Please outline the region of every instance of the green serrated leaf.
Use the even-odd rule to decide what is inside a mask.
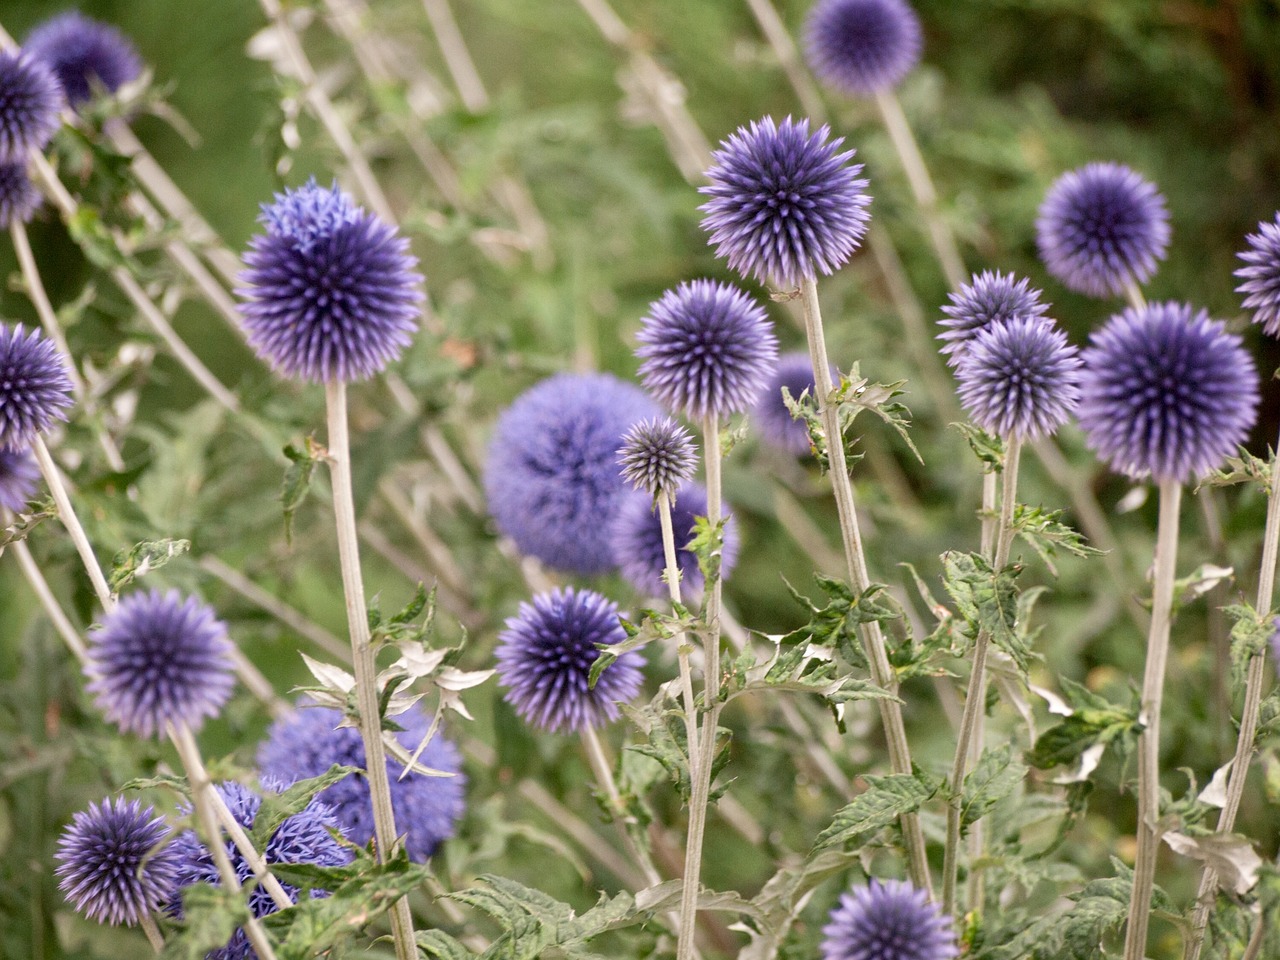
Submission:
[[[986,558],[979,554],[951,552],[943,555],[944,587],[955,602],[957,611],[968,625],[970,634],[985,633],[996,646],[1010,656],[1023,674],[1028,670],[1032,653],[1025,633],[1018,628],[1018,594],[1016,581],[1022,567],[1010,565],[997,573]]]
[[[284,448],[283,453],[290,462],[285,472],[280,497],[282,505],[286,541],[291,543],[293,517],[309,494],[312,476],[315,468],[325,457],[326,451],[316,442],[314,437],[308,436],[301,447],[290,444]]]
[[[970,423],[963,422],[950,424],[959,431],[968,444],[971,450],[983,466],[983,473],[1000,472],[1005,461],[1005,445],[1003,439],[996,435],[990,434]]]
[[[122,588],[148,573],[165,565],[171,560],[188,552],[191,546],[190,540],[182,539],[163,539],[151,541],[141,541],[128,550],[122,550],[115,555],[108,581],[112,593],[119,593]]]
[[[235,932],[249,917],[248,905],[242,893],[203,883],[186,886],[182,891],[183,919],[176,922],[177,932],[168,938],[160,960],[203,960],[208,953],[225,945]]]
[[[926,779],[921,775],[894,774],[886,776],[865,776],[869,788],[835,814],[832,821],[815,839],[812,849],[815,853],[835,846],[861,841],[895,822],[904,814],[912,813],[936,794],[941,782]]]
[[[642,610],[639,624],[623,619],[620,622],[628,638],[614,643],[600,643],[596,645],[598,653],[590,668],[588,679],[589,688],[593,690],[602,672],[625,654],[642,648],[652,642],[669,640],[678,635],[692,633],[701,623],[687,616],[672,616],[653,610]]]
[[[1260,615],[1249,603],[1226,606],[1223,611],[1233,622],[1230,637],[1233,683],[1238,686],[1242,685],[1250,658],[1264,653],[1272,637],[1276,635],[1276,618],[1280,611],[1272,610]]]
[[[1011,795],[1022,782],[1028,768],[1015,758],[1013,745],[1007,744],[997,749],[988,749],[983,752],[976,767],[965,777],[961,801],[961,826],[962,834],[966,833],[971,825],[987,815],[998,802]]]
[[[318,776],[297,781],[280,793],[263,791],[261,803],[254,820],[251,838],[256,849],[261,850],[265,848],[278,827],[288,818],[304,810],[319,792],[343,780],[350,775],[359,773],[357,768],[334,764],[324,773]]]
[[[1063,678],[1060,683],[1073,712],[1058,724],[1043,733],[1037,741],[1035,747],[1026,754],[1027,763],[1038,769],[1050,769],[1056,766],[1072,764],[1088,749],[1097,745],[1106,746],[1126,735],[1136,735],[1140,728],[1136,704],[1127,709],[1116,706],[1078,684]]]
[[[1052,560],[1060,549],[1074,556],[1084,558],[1101,555],[1102,551],[1088,545],[1082,534],[1061,522],[1062,510],[1048,511],[1041,507],[1032,507],[1016,503],[1012,521],[1013,530],[1035,550],[1051,573],[1056,577],[1058,572]]]

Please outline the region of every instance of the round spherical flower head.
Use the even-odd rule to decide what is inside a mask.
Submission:
[[[312,180],[302,187],[277,196],[272,204],[264,205],[260,221],[267,229],[251,240],[238,292],[246,301],[242,308],[249,343],[260,357],[285,376],[312,382],[354,381],[373,377],[401,354],[417,328],[422,280],[406,239],[376,217],[363,210],[335,186],[326,190]]]
[[[871,879],[869,886],[857,888],[842,896],[838,906],[831,911],[821,946],[822,960],[952,960],[959,954],[951,919],[922,891],[903,881]]]
[[[21,163],[0,163],[0,229],[8,229],[13,223],[28,223],[43,200],[40,192],[27,174],[25,164]]]
[[[73,822],[64,830],[55,856],[60,890],[79,913],[96,922],[112,925],[137,924],[142,916],[160,907],[176,881],[179,858],[172,846],[160,846],[171,834],[165,820],[150,806],[143,807],[138,801],[119,798],[105,800],[73,816]]]
[[[793,418],[782,397],[783,387],[797,403],[807,390],[810,398],[814,398],[815,382],[810,355],[805,352],[793,352],[782,355],[772,376],[768,379],[750,411],[750,415],[764,442],[787,453],[798,456],[812,452],[808,430],[804,421]],[[833,380],[838,378],[838,373],[833,366],[831,372]]]
[[[649,419],[639,422],[625,434],[618,453],[624,479],[634,487],[649,493],[651,497],[674,496],[676,490],[692,476],[697,464],[697,455],[691,434],[670,417]]]
[[[50,18],[35,27],[23,43],[23,49],[47,65],[57,78],[68,101],[75,108],[89,101],[96,86],[111,94],[141,75],[142,62],[132,42],[114,27],[74,11],[68,11]]]
[[[636,495],[628,498],[622,505],[612,525],[614,549],[620,572],[637,590],[651,597],[666,597],[668,592],[663,576],[665,569],[665,554],[660,519],[650,498]],[[685,547],[694,539],[696,518],[706,516],[708,504],[706,489],[698,484],[687,484],[679,489],[671,511],[677,566],[681,576],[681,595],[686,601],[701,592],[704,579],[695,554]],[[721,578],[726,579],[734,568],[739,548],[737,525],[730,514],[725,525],[721,556]]]
[[[58,81],[46,65],[23,51],[0,50],[0,163],[25,163],[30,153],[44,149],[59,126],[63,99]]]
[[[1149,278],[1165,255],[1171,234],[1164,198],[1154,185],[1129,168],[1115,163],[1093,163],[1061,176],[1049,190],[1039,210],[1036,226],[1039,253],[1049,272],[1073,291],[1099,297],[1123,293],[1130,284],[1140,284]]]
[[[811,66],[819,78],[843,92],[856,95],[870,95],[893,88],[913,69],[920,59],[922,44],[922,29],[916,13],[904,0],[818,0],[808,15],[805,32],[807,54]]]
[[[837,152],[844,139],[829,140],[827,126],[810,135],[808,120],[794,121],[789,117],[778,124],[769,116],[735,132],[713,155],[714,164],[707,174],[710,183],[699,190],[712,198],[699,209],[704,210],[703,228],[711,233],[710,242],[739,274],[793,288],[820,272],[829,275],[846,263],[858,246],[869,222],[867,181],[857,178],[863,167],[849,164],[854,151]]]
[[[1188,481],[1200,478],[1219,466],[1244,441],[1255,422],[1259,397],[1258,373],[1239,336],[1226,332],[1222,323],[1185,304],[1169,302],[1127,309],[1095,332],[1082,356],[1081,401],[1076,415],[1091,448],[1116,471],[1137,478],[1151,476],[1158,480]]]
[[[40,478],[40,471],[33,455],[28,450],[10,450],[0,449],[0,509],[17,513],[23,510],[34,495]]]
[[[626,638],[616,605],[596,592],[568,587],[537,595],[528,603],[521,603],[518,617],[508,618],[496,652],[498,680],[507,690],[504,696],[526,722],[550,731],[578,731],[588,727],[599,727],[618,718],[620,702],[632,701],[641,687],[643,658],[638,652],[626,652],[602,670],[594,687],[589,686],[590,669],[599,654],[596,644],[615,644]]]
[[[642,359],[638,376],[651,395],[668,407],[684,413],[690,420],[720,419],[748,408],[777,364],[777,339],[762,307],[738,288],[708,280],[697,280],[679,286],[651,305],[637,338],[641,345],[635,354]]]
[[[521,553],[538,558],[554,568],[584,575],[605,573],[614,567],[606,526],[627,490],[616,455],[624,435],[637,422],[660,415],[660,408],[637,387],[608,374],[563,374],[550,377],[520,395],[498,419],[488,449],[483,481],[489,508],[500,532],[512,539]]]
[[[1262,325],[1264,332],[1271,337],[1280,337],[1280,211],[1274,222],[1259,222],[1258,233],[1247,236],[1248,249],[1238,255],[1247,264],[1234,272],[1243,282],[1235,289],[1245,296],[1243,306],[1253,312],[1253,321]]]
[[[0,449],[24,448],[55,421],[66,419],[66,411],[72,401],[72,386],[62,359],[53,343],[37,331],[26,332],[21,324],[13,327],[0,323]]]
[[[87,687],[108,719],[125,731],[148,737],[162,734],[169,723],[197,730],[208,717],[215,716],[228,699],[234,685],[232,646],[224,626],[214,615],[212,609],[193,598],[184,598],[176,591],[129,594],[103,618],[102,624],[90,634],[85,672],[91,681]]]
[[[984,271],[958,290],[948,295],[951,302],[941,308],[946,317],[941,323],[946,330],[937,337],[944,342],[939,351],[947,356],[947,363],[953,366],[958,363],[968,343],[982,330],[995,324],[1017,319],[1043,316],[1049,307],[1040,300],[1041,291],[1031,287],[1026,279],[1019,279],[1012,274]]]
[[[417,760],[421,766],[453,775],[438,777],[412,771],[401,779],[405,767],[389,756],[386,762],[396,827],[405,835],[405,847],[411,859],[424,863],[444,840],[452,836],[464,809],[467,778],[461,772],[461,758],[456,748],[438,729]],[[339,726],[343,718],[339,710],[318,707],[302,701],[297,712],[274,722],[259,749],[258,760],[261,776],[285,785],[325,773],[334,764],[365,769],[366,757],[359,729]],[[316,798],[327,805],[349,840],[366,845],[374,835],[373,807],[366,777],[353,774],[321,791]],[[393,719],[403,729],[395,735],[405,750],[415,751],[430,728],[431,720],[417,704]]]

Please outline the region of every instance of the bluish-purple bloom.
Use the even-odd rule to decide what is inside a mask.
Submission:
[[[0,449],[0,510],[8,510],[15,513],[21,512],[35,494],[40,476],[39,468],[34,457],[28,450],[22,449],[8,450]]]
[[[798,457],[811,451],[809,434],[805,421],[794,419],[782,398],[782,388],[786,388],[792,399],[798,402],[807,390],[810,398],[815,398],[815,382],[810,355],[805,352],[791,352],[781,356],[774,374],[769,378],[751,410],[752,421],[759,430],[762,440],[770,445]],[[831,370],[833,380],[838,379],[838,373],[833,366]]]
[[[456,748],[438,729],[417,760],[422,766],[454,775],[443,778],[412,772],[400,779],[405,767],[393,758],[387,760],[393,811],[398,830],[404,835],[406,852],[414,861],[426,862],[442,841],[452,836],[465,807],[466,776],[461,773],[461,758]],[[297,713],[274,722],[257,753],[261,775],[285,785],[325,773],[334,764],[365,769],[366,755],[358,728],[338,726],[343,716],[336,709],[317,707],[301,701]],[[373,809],[366,777],[352,775],[320,792],[316,798],[328,805],[349,840],[366,845],[374,835]],[[430,719],[417,704],[393,719],[402,729],[396,739],[412,753],[430,728]]]
[[[574,732],[616,720],[620,702],[631,701],[641,687],[643,658],[638,652],[627,652],[603,669],[594,688],[589,686],[590,669],[599,654],[596,644],[614,644],[626,639],[616,604],[596,592],[568,587],[533,596],[532,603],[521,603],[518,617],[506,619],[506,629],[500,633],[496,656],[499,681],[507,690],[504,697],[524,720],[545,730]]]
[[[246,300],[242,308],[248,340],[257,354],[283,375],[312,382],[355,381],[375,376],[402,353],[418,326],[423,280],[405,237],[357,205],[335,185],[327,190],[312,181],[277,196],[272,204],[264,205],[259,219],[266,229],[251,240],[238,293]]]
[[[860,242],[869,222],[867,181],[857,178],[863,166],[849,163],[855,152],[837,152],[844,139],[828,140],[829,128],[825,126],[810,135],[808,120],[794,121],[789,117],[778,124],[769,116],[739,129],[713,153],[713,165],[707,174],[710,183],[699,190],[712,198],[699,209],[704,210],[703,228],[711,233],[710,242],[735,271],[764,283],[777,282],[791,289],[820,272],[829,275],[846,263]]]
[[[59,127],[63,98],[57,79],[46,65],[24,52],[11,49],[0,51],[0,163],[25,163],[32,150],[43,150]]]
[[[614,566],[606,527],[627,489],[616,456],[624,435],[637,422],[660,415],[659,407],[637,387],[608,374],[561,374],[548,378],[520,395],[498,419],[489,447],[483,479],[489,508],[501,533],[512,538],[521,553],[538,558],[555,568],[585,575],[607,572]]]
[[[1036,224],[1039,253],[1049,272],[1072,290],[1097,297],[1123,293],[1129,284],[1140,284],[1149,278],[1165,255],[1171,233],[1164,199],[1154,185],[1126,166],[1114,163],[1092,163],[1061,176],[1049,190],[1041,206]]]
[[[1216,468],[1245,440],[1255,421],[1259,396],[1258,373],[1239,336],[1227,332],[1222,323],[1185,304],[1171,302],[1124,310],[1093,334],[1082,356],[1081,401],[1076,415],[1092,449],[1116,471],[1138,478],[1150,475],[1157,480],[1195,480]]]
[[[959,360],[968,342],[981,330],[991,325],[1019,318],[1043,317],[1049,307],[1041,301],[1041,291],[1030,286],[1026,279],[1019,279],[1012,274],[984,271],[958,290],[948,295],[951,302],[941,308],[946,317],[940,324],[947,329],[937,337],[944,342],[939,352],[947,356],[948,364],[954,366]]]
[[[848,94],[870,95],[893,88],[913,69],[920,59],[923,39],[919,18],[905,0],[818,0],[807,17],[805,30],[806,48],[811,68],[823,81]]]
[[[615,555],[621,573],[637,590],[650,597],[666,597],[668,589],[662,578],[665,570],[665,557],[660,520],[651,498],[633,495],[622,504],[611,528]],[[680,488],[671,511],[677,566],[681,574],[681,596],[687,602],[703,589],[703,576],[694,553],[685,548],[694,537],[696,517],[707,515],[707,494],[704,486],[690,483]],[[736,523],[729,514],[724,530],[721,558],[721,578],[728,578],[736,561],[739,545]]]
[[[1262,325],[1264,332],[1271,337],[1280,337],[1280,211],[1273,222],[1261,222],[1258,226],[1258,233],[1247,235],[1248,248],[1237,256],[1247,264],[1234,272],[1243,282],[1235,289],[1245,296],[1243,306],[1253,312],[1253,321]]]
[[[951,919],[922,891],[903,881],[872,879],[869,884],[842,895],[838,906],[831,911],[821,946],[822,960],[953,960],[959,953]]]
[[[142,62],[132,42],[114,27],[74,11],[67,11],[48,19],[35,27],[23,43],[23,49],[46,64],[56,76],[70,105],[77,108],[89,100],[96,85],[111,94],[141,75]]]
[[[164,593],[155,590],[126,595],[89,635],[88,658],[84,671],[91,681],[87,687],[108,719],[125,731],[148,737],[164,733],[167,724],[184,725],[195,732],[208,717],[215,716],[230,696],[234,684],[232,646],[223,623],[216,618],[212,609],[194,598],[184,598],[175,589]]]
[[[71,404],[72,385],[55,344],[36,330],[26,331],[21,324],[13,327],[0,323],[0,449],[27,447],[38,434],[47,430],[54,421],[66,419],[66,410]]]
[[[651,497],[672,496],[681,485],[692,477],[697,464],[697,453],[690,433],[668,416],[639,422],[625,434],[618,453],[624,479],[636,488],[647,492]]]
[[[0,163],[0,229],[7,229],[15,222],[28,223],[43,201],[40,192],[27,174],[25,163]]]
[[[114,925],[139,923],[141,916],[159,908],[171,892],[177,876],[179,857],[172,846],[160,846],[171,834],[166,822],[151,806],[144,807],[137,801],[119,797],[88,805],[88,810],[76,813],[58,842],[56,873],[61,891],[78,912],[96,922]]]

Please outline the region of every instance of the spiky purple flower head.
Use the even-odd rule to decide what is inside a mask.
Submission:
[[[944,342],[939,352],[947,356],[948,365],[954,366],[958,363],[968,342],[980,331],[992,325],[1020,318],[1042,317],[1049,307],[1041,301],[1041,291],[1030,286],[1028,280],[997,272],[985,271],[972,277],[970,282],[948,296],[951,303],[940,308],[947,318],[939,322],[947,329],[937,337]]]
[[[863,166],[849,163],[855,151],[837,152],[844,139],[828,140],[829,128],[825,125],[810,135],[808,120],[784,119],[780,125],[767,116],[735,131],[713,154],[713,165],[707,174],[710,183],[699,190],[712,198],[699,208],[706,213],[701,226],[711,234],[710,242],[735,271],[764,283],[777,282],[788,288],[797,287],[802,279],[813,279],[819,271],[827,276],[846,263],[860,242],[869,222],[867,181],[857,178]]]
[[[652,499],[661,496],[674,496],[676,490],[692,476],[697,464],[697,453],[690,433],[668,416],[641,421],[632,427],[624,436],[618,453],[624,479],[634,487],[648,493]]]
[[[923,38],[919,17],[905,0],[818,0],[808,14],[805,30],[806,49],[811,67],[820,79],[847,94],[870,95],[893,88],[913,69],[920,59]]]
[[[119,797],[89,805],[87,810],[75,814],[72,822],[62,833],[55,856],[60,890],[77,911],[96,922],[114,925],[139,923],[141,916],[159,908],[171,892],[177,877],[179,858],[172,845],[160,847],[170,834],[166,821],[150,806],[143,807],[138,801]]]
[[[46,65],[25,52],[9,49],[0,52],[0,163],[25,163],[32,150],[43,150],[59,126],[63,99],[58,81]]]
[[[15,222],[28,223],[41,204],[42,197],[39,191],[28,175],[24,163],[0,163],[0,229],[7,229]]]
[[[39,434],[47,430],[54,421],[66,419],[66,410],[71,404],[72,385],[63,362],[54,343],[35,330],[27,332],[21,324],[13,327],[0,323],[0,449],[26,447]]]
[[[959,954],[951,919],[922,891],[903,881],[872,879],[869,884],[842,895],[838,906],[831,911],[821,946],[822,960],[952,960]]]
[[[405,767],[393,758],[386,759],[395,822],[405,835],[405,847],[412,860],[426,862],[443,840],[451,837],[464,810],[467,779],[461,772],[461,758],[456,748],[438,729],[417,760],[422,766],[454,775],[439,778],[412,771],[401,779]],[[286,785],[325,773],[333,764],[365,769],[366,755],[358,728],[338,726],[344,717],[339,710],[314,706],[301,700],[298,711],[273,723],[257,753],[261,775]],[[317,794],[317,799],[328,805],[347,838],[358,844],[367,844],[374,835],[373,807],[366,777],[351,775]],[[402,746],[414,752],[430,728],[430,719],[417,704],[393,719],[403,729],[395,735]]]
[[[1235,290],[1245,296],[1243,306],[1253,312],[1253,321],[1262,325],[1264,332],[1271,337],[1280,337],[1280,212],[1277,212],[1275,222],[1259,222],[1258,233],[1247,235],[1248,248],[1237,256],[1247,264],[1236,270],[1235,275],[1243,281]]]
[[[638,373],[648,392],[668,408],[682,412],[691,420],[720,419],[747,409],[776,365],[778,343],[764,309],[739,288],[709,280],[694,280],[669,291],[651,305],[637,338],[641,346],[635,353],[642,361]]]
[[[782,355],[772,376],[768,379],[750,411],[753,422],[759,429],[761,437],[767,444],[799,457],[812,451],[808,430],[804,421],[793,419],[782,397],[782,388],[786,388],[793,400],[798,401],[806,390],[812,398],[815,390],[815,380],[810,355],[806,352],[791,352]],[[839,377],[834,365],[831,369],[833,380]]]
[[[1124,310],[1095,332],[1082,356],[1081,401],[1076,415],[1091,448],[1116,471],[1138,478],[1150,475],[1157,480],[1195,480],[1216,468],[1244,441],[1255,422],[1259,395],[1258,373],[1239,336],[1226,332],[1223,323],[1188,305],[1171,302]]]
[[[611,527],[615,556],[621,573],[637,590],[650,597],[665,597],[668,589],[663,580],[665,557],[660,520],[651,498],[633,495],[623,503]],[[686,601],[702,591],[704,579],[695,554],[685,546],[694,538],[696,518],[707,516],[707,492],[702,485],[690,483],[679,488],[671,511],[677,566],[681,575],[681,595]],[[739,547],[737,527],[732,515],[727,515],[721,557],[721,578],[727,578],[735,564]]]
[[[89,635],[88,658],[84,671],[91,681],[87,687],[108,719],[125,731],[148,737],[162,734],[169,723],[198,730],[206,718],[215,716],[230,696],[234,684],[232,646],[223,623],[217,619],[210,607],[173,589],[165,593],[156,590],[126,595]]]
[[[314,382],[363,380],[376,375],[400,355],[417,329],[423,277],[417,271],[418,261],[409,252],[409,241],[375,216],[362,209],[335,185],[324,190],[312,178],[305,186],[277,195],[273,203],[264,205],[259,219],[266,231],[253,237],[239,279],[245,286],[237,291],[246,301],[242,308],[248,340],[259,356],[284,376]]]
[[[334,838],[330,831],[340,831],[340,825],[327,804],[314,800],[304,810],[284,820],[276,829],[261,852],[267,864],[309,864],[324,867],[342,866],[352,861],[351,851]],[[193,830],[180,833],[171,846],[178,859],[176,882],[165,908],[173,916],[182,917],[181,891],[198,882],[220,887],[221,879],[211,853]],[[261,802],[260,796],[241,784],[234,782],[225,782],[215,787],[236,821],[248,831],[252,830]],[[256,955],[241,927],[226,944],[206,954],[204,960],[247,960]],[[258,918],[274,912],[278,908],[265,888],[257,883],[247,897],[252,915]],[[225,840],[227,853],[237,877],[244,884],[251,876],[250,867],[230,840]],[[281,884],[285,893],[296,903],[299,890],[288,884]],[[323,891],[312,890],[312,897],[328,896]]]
[[[0,449],[0,510],[7,510],[16,513],[21,512],[34,495],[40,478],[40,472],[34,457],[28,450],[22,449],[8,450]]]
[[[1108,162],[1092,163],[1063,175],[1051,186],[1040,208],[1036,226],[1040,256],[1050,273],[1074,291],[1098,297],[1123,293],[1130,283],[1140,284],[1149,278],[1165,255],[1171,234],[1165,200],[1153,184],[1126,166]]]
[[[142,73],[142,62],[132,42],[114,27],[73,10],[56,15],[36,26],[23,43],[23,49],[46,64],[57,78],[71,107],[78,108],[91,99],[94,87],[99,86],[109,93],[115,93],[121,86],[134,80]]]
[[[506,629],[500,633],[496,654],[498,679],[507,690],[504,697],[524,720],[545,730],[574,732],[614,721],[619,714],[619,702],[631,701],[641,688],[643,657],[637,652],[624,653],[602,671],[594,687],[589,686],[590,670],[599,653],[596,644],[614,644],[626,639],[616,604],[596,592],[568,587],[533,596],[532,603],[521,603],[518,617],[506,619]]]
[[[500,532],[512,538],[521,553],[538,558],[556,569],[587,575],[606,572],[614,567],[606,526],[627,490],[616,455],[625,433],[637,422],[660,415],[660,409],[642,390],[609,374],[562,374],[544,380],[520,395],[498,419],[489,446],[483,479],[489,508]]]

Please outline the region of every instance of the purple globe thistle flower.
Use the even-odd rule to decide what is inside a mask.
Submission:
[[[946,317],[940,324],[947,330],[937,336],[944,342],[939,351],[947,356],[948,365],[954,366],[958,363],[968,342],[980,331],[992,325],[1020,318],[1043,317],[1049,306],[1040,301],[1041,291],[1030,286],[1026,279],[1018,279],[1012,274],[984,271],[958,290],[948,295],[951,303],[941,308]]]
[[[893,88],[913,69],[920,59],[923,39],[920,22],[914,10],[903,0],[818,0],[808,15],[805,32],[808,59],[813,70],[823,81],[848,94],[871,95]]]
[[[1115,470],[1136,478],[1152,476],[1157,480],[1193,480],[1213,470],[1244,441],[1255,421],[1259,395],[1258,373],[1239,336],[1226,332],[1223,323],[1211,320],[1205,311],[1171,301],[1127,310],[1113,317],[1093,335],[1082,356],[1081,397],[1077,417],[1090,447]]]
[[[264,205],[259,220],[267,229],[252,239],[240,280],[246,285],[237,292],[247,300],[242,309],[249,343],[262,359],[283,375],[312,382],[353,381],[373,377],[399,356],[417,328],[423,278],[417,271],[418,261],[410,254],[408,240],[354,202],[335,185],[326,191],[312,179],[303,187],[277,195],[273,204]]]
[[[646,596],[665,596],[668,589],[663,580],[665,556],[660,519],[650,498],[632,495],[623,503],[611,527],[615,555],[620,571],[626,580]],[[684,547],[693,539],[696,519],[707,515],[707,494],[705,488],[697,484],[687,484],[679,489],[671,510],[677,565],[681,575],[681,596],[687,599],[701,592],[703,585],[703,576],[694,553]],[[726,579],[733,568],[739,551],[739,538],[733,517],[729,515],[725,526],[721,557],[721,576]]]
[[[640,420],[660,415],[660,409],[637,387],[608,374],[563,374],[548,378],[520,395],[497,420],[488,453],[483,480],[490,511],[500,532],[512,539],[521,553],[538,558],[555,568],[585,575],[604,573],[614,568],[611,547],[605,529],[627,489],[616,455],[626,431]]]
[[[22,51],[0,50],[0,163],[25,163],[32,150],[43,150],[59,127],[63,98],[57,79],[45,64]]]
[[[194,731],[224,706],[234,686],[232,646],[223,623],[216,619],[211,608],[191,597],[183,598],[175,589],[165,593],[154,591],[129,595],[104,617],[101,625],[90,633],[86,674],[92,682],[87,686],[108,719],[125,731],[148,737],[163,733],[167,724],[184,725]]]
[[[574,732],[616,720],[620,703],[632,700],[641,687],[643,658],[638,652],[626,652],[601,672],[594,688],[589,686],[590,669],[599,654],[596,644],[615,644],[626,638],[616,605],[596,592],[569,587],[533,596],[532,604],[521,603],[518,617],[508,618],[496,652],[498,678],[507,689],[505,698],[525,721],[547,730]]]
[[[697,455],[691,434],[672,419],[664,417],[640,421],[626,433],[618,453],[624,479],[638,489],[643,490],[655,499],[660,496],[674,496],[676,490],[692,477],[697,463]]]
[[[27,223],[41,204],[42,196],[27,174],[24,163],[0,163],[0,229],[8,229],[14,222]]]
[[[20,513],[35,494],[40,476],[39,468],[32,454],[26,450],[10,450],[0,449],[0,509]]]
[[[121,86],[134,80],[142,73],[142,62],[132,42],[116,28],[75,11],[67,11],[42,22],[31,31],[23,45],[24,50],[47,65],[57,78],[69,103],[76,108],[90,100],[95,86],[100,86],[109,93],[115,93]]]
[[[1079,400],[1080,361],[1077,350],[1050,319],[1032,316],[1022,317],[981,329],[969,342],[956,370],[961,406],[979,427],[990,433],[1019,440],[1034,440],[1052,433],[1068,419]]]
[[[777,368],[758,396],[751,410],[751,415],[760,432],[762,441],[791,455],[799,456],[809,453],[811,448],[808,430],[804,422],[793,418],[782,397],[782,388],[786,388],[793,400],[798,401],[805,391],[814,397],[815,383],[811,359],[807,352],[791,352],[781,356]],[[834,366],[830,368],[833,380],[838,380],[839,374]]]
[[[1253,311],[1253,322],[1261,324],[1265,333],[1273,337],[1280,337],[1280,211],[1273,222],[1260,222],[1258,228],[1260,232],[1246,236],[1249,248],[1237,255],[1247,265],[1234,272],[1243,282],[1235,289],[1245,296],[1244,307]]]
[[[301,812],[286,819],[276,829],[262,851],[263,857],[268,864],[309,864],[324,867],[343,866],[351,861],[353,854],[330,833],[341,828],[327,804],[315,800]],[[211,853],[194,831],[181,832],[171,845],[177,860],[176,880],[165,908],[171,915],[182,917],[181,890],[198,882],[220,887],[221,879]],[[252,830],[262,798],[241,784],[226,781],[216,787],[235,820],[248,831]],[[206,954],[206,960],[247,960],[257,955],[240,927],[225,945]],[[257,884],[248,895],[248,904],[253,915],[258,918],[274,912],[278,908],[264,887]],[[226,840],[227,853],[238,879],[245,883],[251,875],[250,868],[234,845]],[[299,890],[288,884],[281,884],[285,893],[296,903]],[[322,891],[312,890],[312,897],[328,896]]]
[[[151,806],[142,807],[138,801],[116,797],[77,813],[60,838],[55,859],[61,862],[56,871],[63,894],[79,913],[96,922],[114,925],[138,923],[142,916],[160,907],[176,883],[179,860],[172,846],[159,847],[171,834],[166,822]]]
[[[710,233],[710,242],[737,273],[767,283],[775,281],[793,289],[804,279],[813,279],[818,271],[829,275],[848,261],[868,227],[870,197],[864,192],[868,182],[858,178],[862,165],[848,165],[855,151],[837,152],[844,139],[828,140],[829,128],[824,126],[811,136],[808,120],[794,121],[788,116],[780,125],[769,116],[736,131],[713,155],[714,164],[707,174],[710,183],[699,191],[712,198],[699,208],[705,212],[702,227]]]
[[[1159,260],[1164,258],[1171,235],[1164,198],[1154,185],[1126,166],[1114,163],[1092,163],[1061,176],[1049,190],[1039,210],[1036,226],[1040,256],[1050,273],[1074,291],[1098,297],[1122,293],[1130,283],[1142,283],[1154,273]]]
[[[639,368],[639,377],[652,396],[671,409],[681,411],[692,420],[718,419],[747,409],[776,365],[778,343],[764,309],[738,288],[708,280],[695,280],[668,291],[652,305],[636,338],[642,345],[635,354],[643,360]]]
[[[1273,618],[1273,632],[1270,640],[1270,644],[1273,658],[1276,662],[1277,670],[1280,671],[1280,616]]]
[[[54,343],[35,330],[27,333],[21,324],[11,327],[0,323],[0,449],[27,447],[38,434],[48,429],[53,421],[66,419],[66,409],[70,406],[72,387],[63,362]]]
[[[821,946],[822,960],[952,960],[959,955],[950,917],[942,913],[939,905],[930,901],[927,894],[902,881],[872,879],[868,886],[855,889],[841,897],[839,905],[831,911]]]
[[[467,778],[461,772],[461,758],[455,746],[437,731],[417,760],[422,766],[454,774],[444,778],[411,772],[401,780],[404,765],[389,757],[387,763],[393,810],[399,829],[405,833],[405,847],[411,859],[425,863],[442,841],[452,836],[464,809]],[[334,763],[364,769],[367,760],[359,730],[351,727],[338,727],[343,715],[335,709],[316,707],[302,700],[299,712],[274,722],[257,753],[261,775],[286,785],[325,773]],[[317,794],[317,799],[328,805],[347,838],[356,844],[367,844],[374,835],[373,809],[367,780],[362,776],[351,775]],[[430,719],[417,704],[393,719],[403,728],[396,737],[409,752],[415,750],[430,727]]]

